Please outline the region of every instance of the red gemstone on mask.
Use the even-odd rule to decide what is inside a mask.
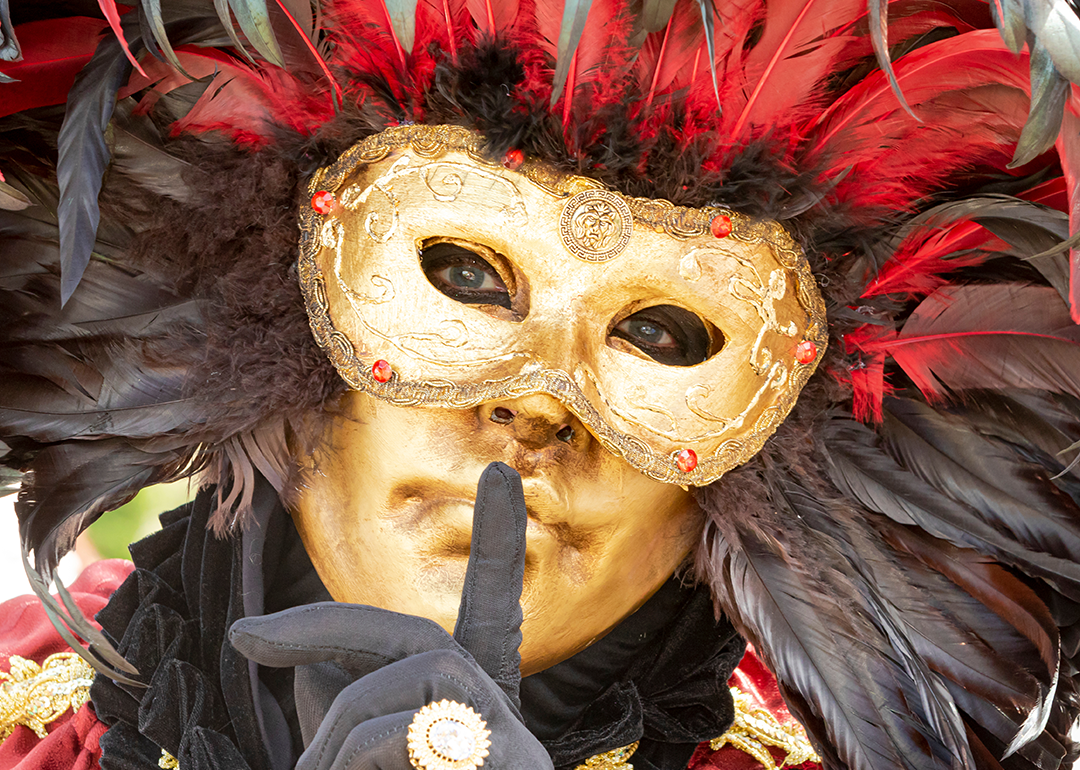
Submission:
[[[334,193],[329,191],[319,191],[312,196],[311,203],[312,208],[319,214],[326,215],[332,212],[336,205],[336,197]]]
[[[676,454],[676,463],[679,469],[684,473],[689,473],[696,468],[698,461],[696,453],[690,449],[684,449]]]
[[[503,165],[510,170],[517,170],[524,164],[524,154],[522,150],[514,148],[507,151],[503,159]]]
[[[711,233],[717,238],[723,238],[728,236],[732,230],[732,222],[730,217],[726,215],[718,215],[711,220],[710,227]]]
[[[797,345],[795,351],[795,357],[798,362],[802,364],[808,364],[814,361],[817,355],[817,351],[815,343],[808,340],[804,340]]]
[[[372,374],[375,380],[379,382],[386,382],[390,380],[393,373],[391,365],[385,360],[380,359],[375,362],[372,367]]]

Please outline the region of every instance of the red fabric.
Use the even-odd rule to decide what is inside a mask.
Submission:
[[[756,655],[752,647],[748,646],[746,654],[729,680],[729,685],[738,688],[752,697],[756,704],[768,710],[784,725],[798,724],[788,710],[780,694],[775,678]],[[708,743],[702,743],[690,761],[689,770],[762,770],[763,766],[750,755],[731,746],[726,746],[717,751],[710,750]],[[811,761],[799,765],[785,766],[785,770],[820,770],[820,765]],[[777,766],[783,761],[784,755],[782,751],[770,749]]]
[[[21,770],[61,770],[98,770],[101,751],[99,744],[100,737],[107,729],[105,724],[98,721],[89,702],[73,716],[69,713],[49,726],[49,735],[44,739],[38,739],[32,731],[25,727],[17,727],[14,733],[0,745],[0,769],[17,768]]]
[[[71,17],[36,21],[20,25],[14,30],[23,50],[23,59],[18,62],[0,62],[0,72],[18,82],[0,84],[0,117],[31,108],[64,103],[77,74],[92,56],[102,32],[109,26],[105,20],[88,17]]]
[[[74,714],[68,713],[48,726],[48,736],[41,740],[28,728],[20,726],[0,745],[0,770],[16,768],[23,770],[97,770],[101,752],[98,741],[106,728],[96,717],[91,706],[87,704]],[[70,650],[50,623],[38,599],[30,594],[0,604],[0,667],[7,671],[9,656],[16,655],[40,663],[51,654]],[[91,564],[70,588],[71,595],[85,616],[92,617],[101,609],[133,568],[132,563],[122,560],[107,560]]]

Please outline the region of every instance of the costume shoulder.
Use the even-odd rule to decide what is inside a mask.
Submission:
[[[0,769],[71,768],[75,770],[96,770],[101,754],[99,740],[107,727],[98,720],[88,700],[94,671],[75,654],[50,622],[43,606],[35,595],[16,597],[0,605],[0,678],[3,682],[0,699]],[[107,602],[132,569],[131,563],[123,560],[106,560],[91,565],[69,589],[72,597],[85,617],[93,617]]]
[[[735,708],[734,721],[724,735],[700,745],[689,763],[689,770],[775,770],[781,767],[797,770],[821,770],[821,761],[812,747],[803,729],[790,713],[780,693],[776,678],[762,662],[752,647],[748,649],[729,680]]]

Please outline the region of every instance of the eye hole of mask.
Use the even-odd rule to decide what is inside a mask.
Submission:
[[[662,364],[673,366],[690,366],[703,362],[719,351],[724,341],[721,333],[713,327],[711,335],[709,326],[700,318],[686,309],[671,305],[659,305],[643,309],[619,321],[610,331],[610,337],[626,341],[651,358]]]
[[[467,304],[491,305],[513,311],[512,289],[503,278],[504,273],[491,263],[499,259],[498,255],[481,248],[446,239],[434,239],[425,242],[420,249],[421,266],[429,282],[440,292],[454,300]]]

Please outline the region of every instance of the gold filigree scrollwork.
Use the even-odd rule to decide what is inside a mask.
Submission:
[[[424,167],[424,182],[426,187],[431,193],[434,199],[440,202],[455,202],[464,188],[464,180],[461,173],[451,164],[436,164]]]
[[[375,305],[384,304],[393,300],[395,295],[393,284],[388,278],[373,273],[369,278],[370,283],[375,287],[375,293],[363,294],[348,286],[344,281],[340,281],[340,286],[346,294],[352,306],[359,312],[358,305]]]
[[[161,756],[158,761],[158,767],[164,770],[176,770],[180,767],[179,762],[176,757],[175,757],[165,750],[161,748]]]
[[[340,250],[344,237],[344,230],[340,222],[336,220],[327,220],[320,229],[319,238],[322,247],[336,252]]]
[[[89,700],[89,690],[95,675],[94,669],[75,653],[58,653],[47,657],[42,664],[13,655],[9,659],[9,672],[0,672],[0,740],[7,738],[19,724],[28,727],[40,738],[47,737],[46,727],[69,710],[76,711]]]
[[[686,390],[685,403],[694,414],[703,419],[720,423],[721,427],[715,431],[694,438],[698,440],[721,434],[726,431],[740,429],[744,424],[746,419],[768,391],[781,389],[787,381],[790,370],[782,364],[776,361],[768,372],[765,380],[755,393],[744,410],[732,419],[713,414],[703,405],[712,393],[712,388],[703,384],[692,385]],[[767,412],[759,417],[759,426],[766,417]]]
[[[422,360],[426,359],[421,350],[416,348],[416,343],[429,343],[434,342],[443,347],[458,348],[465,346],[469,341],[470,337],[468,328],[461,320],[456,319],[442,322],[437,331],[406,333],[384,338],[398,348],[411,353]]]
[[[729,745],[751,755],[767,770],[777,770],[778,766],[769,750],[769,746],[783,751],[785,755],[780,766],[792,766],[810,762],[821,762],[802,729],[797,725],[783,725],[771,712],[754,704],[750,696],[735,687],[730,687],[736,709],[734,723],[724,735],[711,741],[710,746],[714,751]]]
[[[628,746],[601,753],[588,758],[584,763],[577,766],[576,770],[633,770],[633,765],[628,761],[638,747],[639,742],[634,742]]]
[[[729,282],[728,291],[734,298],[745,302],[754,308],[762,322],[752,349],[750,362],[756,374],[763,376],[771,367],[774,360],[773,350],[763,345],[765,335],[770,332],[778,333],[793,338],[797,333],[797,327],[792,321],[782,325],[778,318],[776,304],[787,296],[788,280],[786,272],[779,270],[770,271],[767,281],[763,280],[756,267],[750,262],[740,258],[736,258],[742,267],[753,273],[756,281],[752,282],[741,276],[732,276]]]

